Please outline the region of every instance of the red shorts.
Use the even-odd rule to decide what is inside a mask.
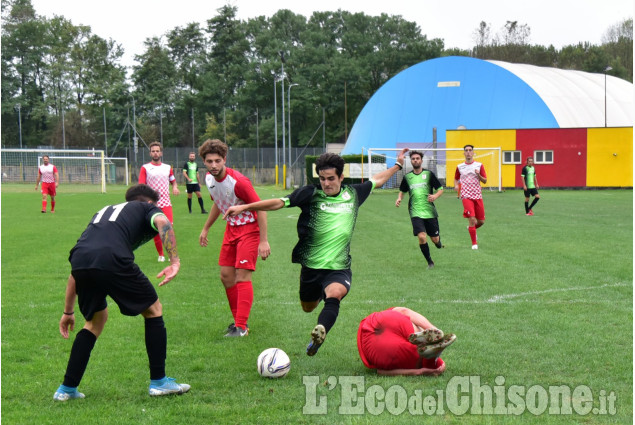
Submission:
[[[258,254],[258,248],[260,241],[260,234],[259,227],[256,222],[238,226],[233,226],[227,225],[225,231],[219,259],[219,265],[254,271],[255,271]]]
[[[48,183],[42,182],[41,185],[41,192],[43,195],[47,195],[52,196],[50,197],[56,196],[56,184],[54,183]]]
[[[464,210],[463,217],[466,218],[474,217],[478,220],[485,220],[485,215],[483,203],[483,199],[478,199],[474,200],[470,199],[462,199],[463,207],[464,205]]]
[[[396,369],[417,369],[420,357],[417,350],[417,346],[409,342],[408,338],[415,330],[409,317],[391,309],[383,311],[373,313],[361,321],[358,331],[357,340],[358,350],[363,363],[367,367],[373,369],[391,370]],[[422,367],[433,369],[437,367],[434,359],[422,359]],[[437,365],[442,365],[441,359]]]

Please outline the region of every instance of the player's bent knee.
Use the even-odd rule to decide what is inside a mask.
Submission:
[[[145,318],[151,318],[158,317],[162,316],[162,305],[158,299],[157,300],[157,301],[140,314]]]
[[[301,304],[303,311],[308,313],[311,312],[318,306],[319,302],[320,301],[316,301],[314,302],[301,302]]]

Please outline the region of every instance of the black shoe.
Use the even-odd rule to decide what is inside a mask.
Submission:
[[[203,211],[202,209],[201,214],[208,214],[208,211],[204,210]]]
[[[234,326],[232,331],[229,332],[224,335],[226,337],[243,337],[248,335],[248,329],[244,329],[240,327]]]
[[[227,334],[233,331],[236,327],[234,322],[233,322],[225,329],[226,330],[222,333]],[[249,327],[247,323],[246,328],[248,331],[249,329]]]
[[[433,269],[435,265],[433,261],[430,261],[428,264],[427,268],[429,269]]]
[[[445,247],[444,246],[441,242],[440,240],[438,243],[435,243],[436,248],[440,249]]]

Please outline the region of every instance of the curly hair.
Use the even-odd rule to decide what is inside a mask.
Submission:
[[[198,152],[200,157],[204,159],[207,154],[217,154],[223,158],[226,158],[228,150],[228,146],[220,140],[216,139],[208,139],[199,147]]]
[[[345,162],[342,157],[336,154],[332,153],[324,153],[315,161],[316,171],[318,175],[321,170],[334,168],[338,177],[341,177],[344,168]]]

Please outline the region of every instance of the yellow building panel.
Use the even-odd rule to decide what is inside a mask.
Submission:
[[[494,148],[501,147],[501,156],[503,151],[516,149],[516,130],[448,130],[446,133],[446,148],[457,148],[462,149],[464,145],[470,144],[477,148]],[[446,178],[446,186],[450,187],[454,186],[454,174],[456,167],[451,164],[458,164],[464,160],[462,151],[447,151],[447,157]],[[486,156],[479,158],[477,153],[477,161],[481,162],[485,165],[488,179],[488,186],[498,186],[498,163],[495,167],[493,162]],[[515,165],[501,165],[502,187],[513,187],[515,180]]]
[[[633,187],[633,127],[627,127],[623,128],[593,128],[587,130],[587,186],[594,187]]]

